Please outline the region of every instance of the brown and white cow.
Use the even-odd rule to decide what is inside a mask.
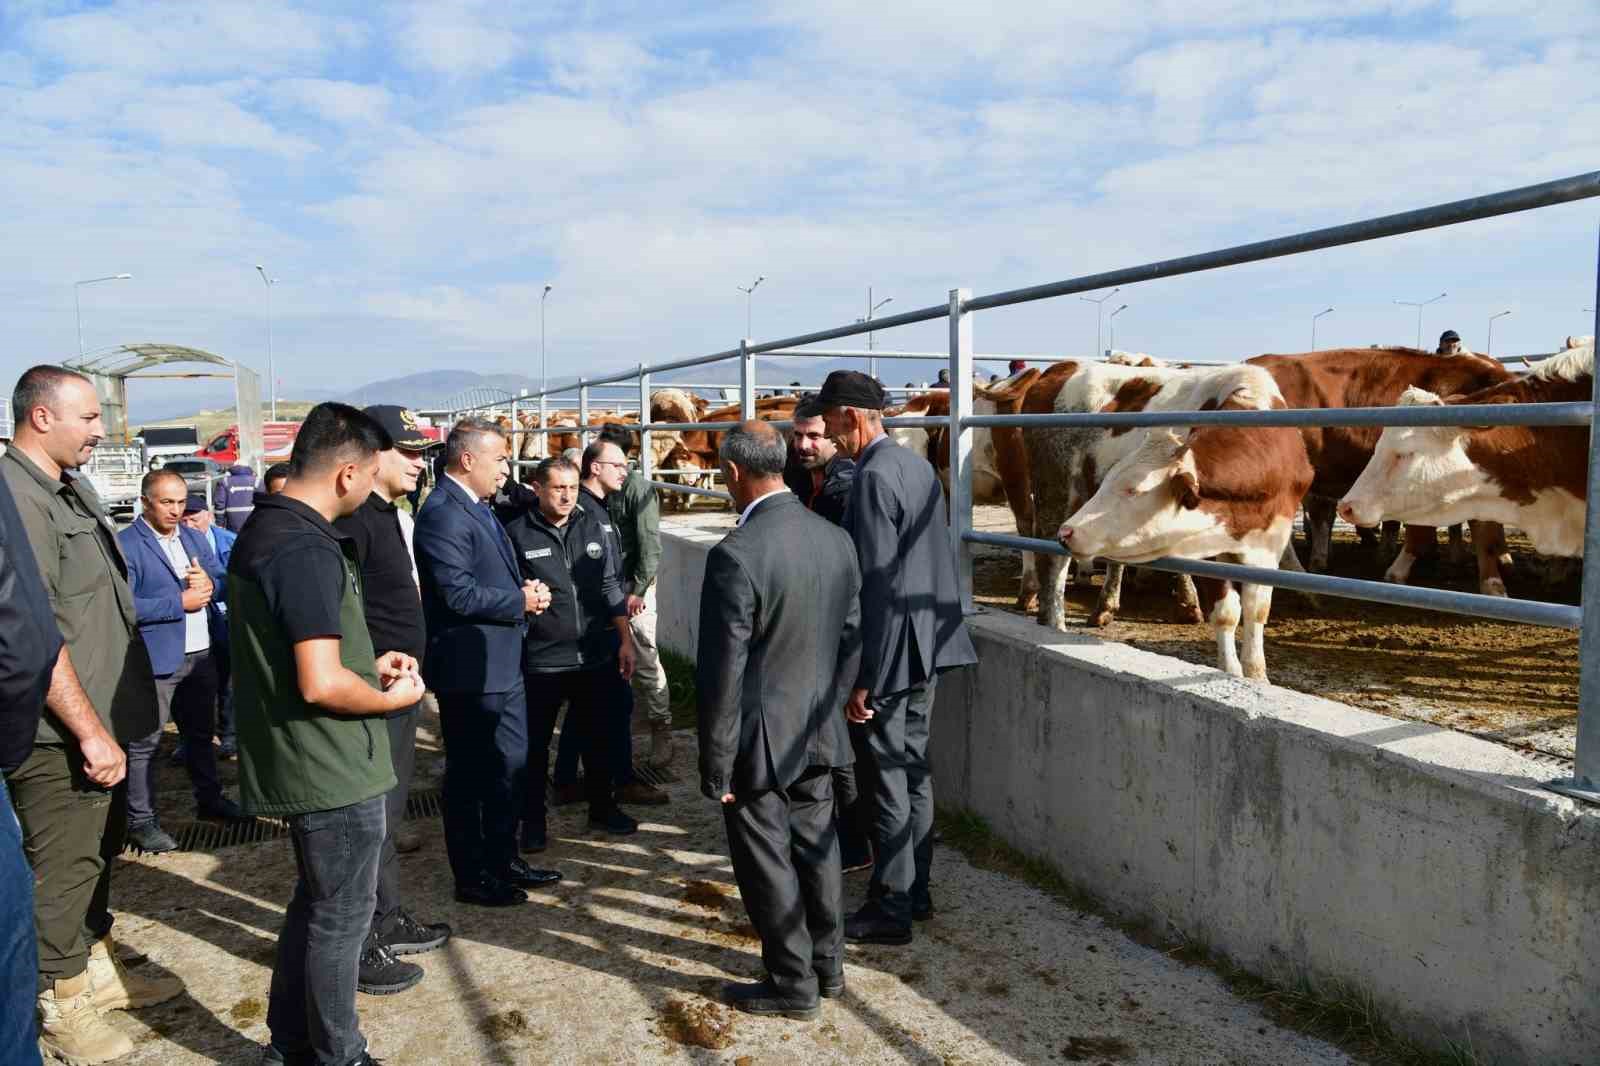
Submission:
[[[1078,559],[1102,557],[1129,565],[1166,557],[1220,560],[1273,569],[1288,550],[1295,514],[1314,477],[1300,433],[1286,428],[1204,426],[1182,430],[1148,429],[1127,431],[1132,445],[1103,475],[1093,496],[1061,525],[1056,538]],[[1199,581],[1217,643],[1220,668],[1230,674],[1266,681],[1264,629],[1270,613],[1271,586]],[[1194,371],[1164,387],[1181,395],[1169,397],[1169,410],[1266,409],[1286,406],[1271,376],[1257,367],[1239,366]],[[1236,634],[1244,626],[1243,656],[1236,649]]]
[[[1271,372],[1289,408],[1381,407],[1393,405],[1407,388],[1417,387],[1445,394],[1467,393],[1512,379],[1512,373],[1492,359],[1467,353],[1446,357],[1412,348],[1347,348],[1292,355],[1262,355],[1247,361]],[[1308,568],[1315,572],[1327,569],[1336,500],[1348,490],[1371,457],[1381,427],[1308,427],[1301,430],[1316,477],[1305,503],[1307,537],[1310,547]],[[1504,549],[1503,531],[1490,527],[1473,529],[1473,545],[1478,561],[1480,592],[1505,595],[1501,568]],[[1385,580],[1405,584],[1417,559],[1435,550],[1436,530],[1415,524],[1406,530],[1403,548],[1385,573]],[[1460,543],[1457,530],[1452,544]]]
[[[1369,463],[1337,507],[1346,521],[1367,523],[1384,518],[1439,524],[1476,520],[1497,522],[1522,529],[1538,553],[1577,557],[1583,550],[1590,429],[1583,426],[1540,427],[1501,426],[1497,427],[1387,427],[1382,432]],[[1527,376],[1446,400],[1424,389],[1408,389],[1400,398],[1401,405],[1587,402],[1593,392],[1594,346],[1570,349],[1541,363]]]

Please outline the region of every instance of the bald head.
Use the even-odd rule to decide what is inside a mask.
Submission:
[[[769,424],[759,421],[745,421],[724,434],[719,450],[723,472],[730,493],[741,510],[756,498],[784,487],[782,477],[787,457],[787,447],[782,435]]]

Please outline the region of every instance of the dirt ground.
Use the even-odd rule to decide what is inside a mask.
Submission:
[[[1273,683],[1394,717],[1429,722],[1493,740],[1548,758],[1554,771],[1566,766],[1574,751],[1578,681],[1578,634],[1570,631],[1475,620],[1462,616],[1327,597],[1314,605],[1299,593],[1277,591],[1266,635],[1267,669]],[[1108,639],[1204,665],[1216,665],[1215,646],[1209,626],[1174,622],[1175,606],[1168,576],[1147,572],[1134,582],[1125,580],[1121,615],[1099,633]],[[1506,578],[1510,596],[1571,604],[1580,602],[1577,570],[1551,587],[1543,579],[1550,561],[1530,552],[1524,539],[1509,538],[1515,568]],[[1015,611],[1021,557],[1009,550],[979,546],[975,569],[975,599],[985,607]],[[1390,560],[1359,544],[1353,533],[1336,532],[1329,572],[1341,576],[1379,581]],[[1438,556],[1417,563],[1412,584],[1476,592],[1475,564],[1450,564],[1441,531]],[[1086,626],[1102,580],[1096,575],[1092,589],[1067,585],[1067,625]],[[1011,533],[1013,520],[1004,508],[979,508],[978,527]],[[1304,559],[1304,541],[1297,537],[1297,548]]]

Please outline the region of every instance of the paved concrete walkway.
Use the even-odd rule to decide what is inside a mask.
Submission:
[[[1176,962],[1010,878],[973,868],[957,852],[941,847],[935,862],[935,897],[941,911],[908,948],[850,947],[847,997],[825,1003],[821,1020],[808,1024],[733,1015],[715,999],[723,981],[760,975],[759,950],[734,889],[719,812],[687,780],[673,787],[673,805],[645,811],[641,832],[625,839],[585,834],[579,806],[557,811],[545,864],[563,869],[567,880],[520,909],[482,910],[454,904],[438,819],[418,823],[425,846],[404,859],[414,913],[453,924],[457,936],[446,948],[415,959],[428,969],[423,983],[398,997],[360,997],[359,1006],[373,1053],[389,1065],[688,1062],[764,1066],[826,1062],[940,1064],[1073,1062],[1185,1064],[1330,1064],[1351,1061],[1329,1046],[1274,1026],[1258,1008],[1233,996],[1211,972]],[[116,872],[114,899],[123,951],[146,956],[140,966],[171,970],[188,982],[189,994],[166,1006],[112,1016],[139,1046],[129,1064],[255,1063],[266,1037],[265,1002],[276,934],[293,879],[290,844],[282,841],[124,861]],[[857,903],[865,890],[865,874],[847,877],[847,899]],[[681,743],[678,770],[687,777],[694,760]]]

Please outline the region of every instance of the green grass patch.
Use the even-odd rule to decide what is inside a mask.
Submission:
[[[694,728],[697,724],[697,700],[695,688],[695,665],[693,660],[661,647],[660,656],[663,668],[667,676],[670,692],[670,705],[674,729]]]

